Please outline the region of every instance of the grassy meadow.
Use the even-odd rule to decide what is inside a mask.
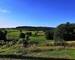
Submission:
[[[19,39],[19,37],[20,31],[18,30],[7,30],[8,32],[7,36],[8,40],[11,40],[16,41],[13,45],[12,41],[9,43],[2,45],[0,45],[0,54],[3,55],[8,55],[12,54],[21,55],[33,56],[40,57],[53,57],[57,58],[55,57],[62,58],[71,58],[75,59],[75,47],[73,46],[74,47],[70,47],[66,46],[65,48],[61,46],[54,46],[53,43],[55,41],[51,40],[47,40],[45,36],[45,33],[43,32],[38,32],[37,36],[36,34],[35,36],[36,31],[27,31],[23,30],[24,33],[28,32],[32,32],[32,36],[30,36],[30,38],[29,42],[34,43],[28,46],[30,47],[26,48],[22,47],[20,43],[18,43]],[[72,42],[67,42],[69,46],[70,45],[75,43],[75,42],[70,43]],[[39,43],[36,45],[35,42]]]

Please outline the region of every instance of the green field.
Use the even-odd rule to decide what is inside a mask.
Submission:
[[[5,54],[7,55],[12,54],[17,54],[18,55],[19,54],[31,56],[37,56],[41,57],[39,56],[44,57],[57,57],[62,58],[60,57],[67,58],[74,58],[75,60],[75,51],[74,47],[72,48],[68,48],[70,47],[66,48],[61,47],[55,46],[57,47],[53,46],[53,42],[52,44],[53,40],[46,40],[44,33],[38,33],[38,34],[36,37],[35,34],[36,31],[23,31],[24,33],[28,32],[32,32],[32,36],[30,36],[30,41],[28,42],[36,43],[34,42],[38,42],[38,43],[37,47],[35,44],[30,46],[27,48],[25,48],[21,47],[21,44],[16,42],[20,41],[19,40],[19,36],[20,32],[17,30],[8,30],[8,34],[7,35],[8,39],[17,40],[13,45],[12,42],[4,45],[2,45],[4,46],[0,45],[0,54],[4,55],[2,54],[6,55]],[[49,46],[47,46],[48,43]]]

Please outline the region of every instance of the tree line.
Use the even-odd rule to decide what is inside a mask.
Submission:
[[[15,28],[18,29],[23,29],[29,31],[46,31],[56,29],[53,27],[39,27],[27,26],[19,26]]]

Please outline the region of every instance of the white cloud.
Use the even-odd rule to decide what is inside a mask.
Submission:
[[[10,11],[5,9],[0,9],[0,13],[10,13]]]

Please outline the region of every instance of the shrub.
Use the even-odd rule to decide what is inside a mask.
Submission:
[[[53,40],[53,36],[54,34],[55,33],[49,31],[45,32],[46,39],[49,40]]]

